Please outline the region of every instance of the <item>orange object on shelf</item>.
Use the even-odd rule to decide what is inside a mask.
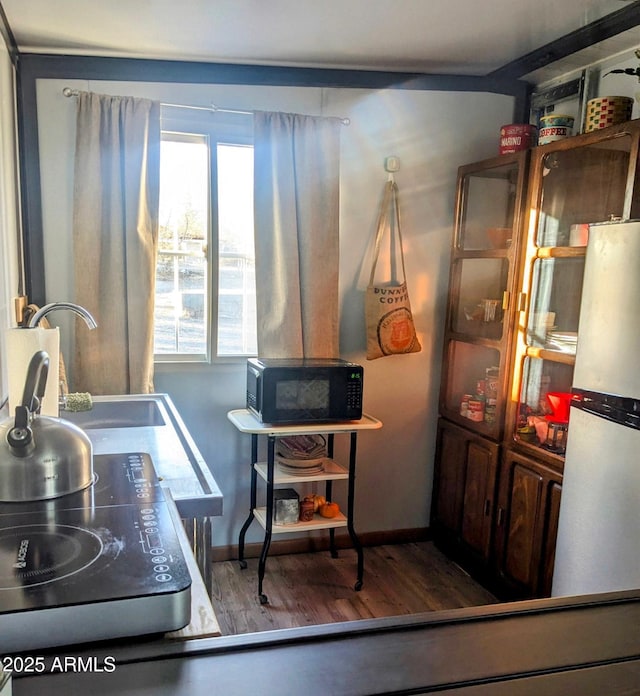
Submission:
[[[334,502],[326,502],[320,506],[318,511],[321,516],[327,518],[334,518],[339,514],[340,510],[338,504]]]
[[[571,393],[555,392],[549,392],[546,396],[548,402],[552,410],[552,414],[546,417],[549,420],[560,423],[566,423],[569,419],[569,412],[571,400]]]

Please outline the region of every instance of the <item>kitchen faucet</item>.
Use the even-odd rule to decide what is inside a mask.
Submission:
[[[82,306],[68,302],[55,302],[46,305],[33,314],[28,324],[28,328],[32,328],[37,327],[38,323],[48,314],[53,311],[65,309],[73,312],[85,320],[85,322],[90,330],[97,328],[97,323],[91,313]],[[65,410],[70,408],[68,401],[69,397],[66,392],[66,377],[58,383],[58,400],[59,408]],[[85,395],[76,395],[76,399],[80,397],[83,407],[86,407],[87,399]],[[89,398],[89,404],[88,409],[92,406]]]
[[[68,302],[55,302],[46,305],[37,311],[31,318],[28,324],[28,328],[35,328],[41,320],[48,314],[53,311],[64,309],[72,311],[84,319],[89,329],[93,329],[97,328],[97,324],[95,320],[88,310],[79,305]]]

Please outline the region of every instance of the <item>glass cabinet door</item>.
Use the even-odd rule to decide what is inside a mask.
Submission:
[[[509,248],[512,242],[521,168],[521,156],[506,156],[499,161],[494,160],[494,166],[485,166],[481,168],[469,167],[460,169],[458,211],[458,217],[456,229],[456,245],[465,251]]]
[[[457,204],[450,273],[450,285],[443,366],[445,373],[442,385],[440,408],[442,415],[483,435],[499,440],[504,424],[505,386],[508,378],[507,360],[513,332],[515,276],[515,261],[519,247],[517,234],[520,229],[528,152],[520,152],[461,167],[458,172]]]
[[[638,142],[638,127],[625,124],[535,148],[532,153],[528,206],[525,211],[529,221],[526,243],[523,247],[521,294],[518,301],[521,317],[516,344],[509,422],[512,438],[520,445],[548,454],[552,461],[562,461],[569,424],[569,404],[576,350],[579,339],[579,317],[583,283],[584,262],[590,223],[631,216],[634,197],[635,170]]]
[[[556,247],[585,246],[587,235],[582,231],[587,223],[600,222],[623,216],[625,203],[626,183],[629,167],[632,138],[629,134],[623,134],[616,138],[607,139],[572,149],[548,152],[540,157],[541,177],[539,182],[538,215],[536,230],[536,246],[541,247]]]
[[[535,258],[533,263],[532,286],[526,338],[527,345],[575,354],[578,333],[578,322],[584,265],[584,256],[577,257]]]
[[[479,337],[501,340],[503,333],[504,304],[509,278],[509,261],[505,258],[463,258],[454,262],[452,269],[453,275],[459,283],[456,300],[453,306],[452,327],[453,331]]]

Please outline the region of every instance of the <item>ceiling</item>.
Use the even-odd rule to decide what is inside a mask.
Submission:
[[[19,52],[81,55],[330,68],[341,68],[484,76],[548,43],[619,10],[640,4],[629,0],[432,0],[244,0],[33,0],[0,0]],[[613,51],[624,50],[639,45],[640,37],[637,31],[627,32],[623,47],[618,36]]]

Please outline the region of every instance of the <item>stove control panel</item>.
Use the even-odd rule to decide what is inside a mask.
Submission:
[[[182,569],[183,559],[180,549],[176,547],[176,538],[171,519],[167,519],[168,515],[165,505],[161,504],[140,507],[138,525],[140,536],[140,542],[150,576],[155,583],[166,583],[174,580],[173,567],[177,561]],[[167,529],[167,525],[171,525],[171,529]]]
[[[135,502],[150,502],[163,499],[161,488],[150,459],[147,455],[140,453],[127,454],[121,461],[120,464],[125,479],[128,483],[129,493],[135,497]]]

